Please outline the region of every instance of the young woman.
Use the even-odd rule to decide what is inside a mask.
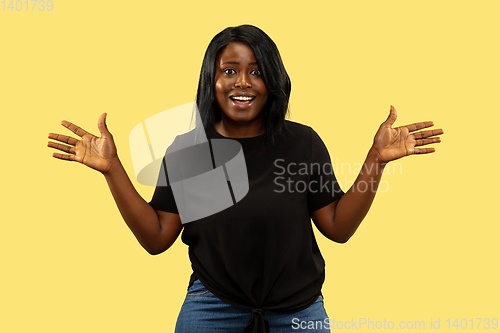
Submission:
[[[48,146],[65,152],[52,154],[55,158],[80,162],[104,174],[117,205],[125,221],[142,246],[152,255],[168,250],[183,229],[182,239],[189,247],[189,254],[193,269],[186,298],[177,321],[176,332],[288,332],[308,328],[304,323],[316,322],[314,329],[329,331],[329,322],[323,304],[321,290],[325,275],[324,262],[313,234],[311,219],[323,235],[336,242],[344,243],[352,236],[371,206],[385,165],[391,161],[408,155],[432,153],[435,149],[420,147],[432,143],[439,143],[442,130],[419,130],[433,126],[433,122],[423,122],[395,128],[396,112],[392,105],[387,120],[380,125],[360,173],[352,187],[345,194],[337,184],[326,148],[317,134],[309,127],[286,120],[291,84],[275,44],[263,31],[253,26],[245,25],[225,29],[214,37],[207,49],[201,71],[196,101],[208,139],[232,138],[240,143],[244,153],[249,184],[248,194],[234,205],[216,214],[183,224],[171,188],[158,185],[149,204],[135,190],[118,158],[113,138],[105,124],[106,114],[101,115],[97,124],[102,136],[98,137],[65,120],[61,124],[81,138],[49,133],[49,138],[60,142],[49,142]]]

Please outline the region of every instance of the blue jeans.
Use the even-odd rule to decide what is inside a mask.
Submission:
[[[200,281],[196,280],[188,290],[187,294],[179,315],[176,326],[175,333],[201,333],[224,332],[238,333],[243,331],[252,314],[252,310],[233,306],[219,299],[206,289]],[[266,311],[265,316],[269,323],[270,333],[299,332],[330,332],[330,321],[324,308],[323,299],[321,296],[308,308],[298,312],[292,313],[282,313]]]

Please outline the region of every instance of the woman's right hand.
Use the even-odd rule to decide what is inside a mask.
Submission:
[[[118,161],[117,150],[112,135],[107,128],[106,123],[106,118],[107,114],[103,112],[98,121],[98,127],[102,137],[98,137],[67,121],[62,121],[61,125],[67,128],[82,138],[79,140],[65,135],[50,133],[48,138],[64,143],[63,144],[50,141],[47,147],[55,148],[68,154],[54,153],[52,156],[59,159],[79,162],[104,174],[109,172],[112,164]]]

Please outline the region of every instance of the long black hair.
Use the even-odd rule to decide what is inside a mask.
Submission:
[[[217,58],[225,47],[232,42],[244,42],[251,48],[257,61],[262,78],[268,92],[268,99],[263,111],[265,126],[265,134],[266,142],[275,143],[278,138],[282,136],[286,128],[285,118],[288,112],[288,107],[291,88],[291,81],[285,69],[277,47],[270,37],[263,30],[251,25],[242,25],[234,27],[228,27],[214,37],[207,48],[202,65],[198,87],[196,102],[205,131],[213,130],[216,122],[221,119],[221,112],[215,97],[215,70]]]

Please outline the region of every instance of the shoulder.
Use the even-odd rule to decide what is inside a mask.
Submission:
[[[207,142],[207,138],[204,130],[200,130],[200,128],[195,128],[187,132],[176,136],[174,140],[168,148],[166,153],[172,153],[178,150],[190,147],[199,144]]]
[[[321,140],[314,130],[309,126],[295,122],[286,120],[285,125],[284,134],[281,140],[277,142],[276,149],[279,150],[285,150],[290,152],[290,154],[295,155],[302,156],[302,158],[311,159],[313,152],[317,146],[322,146],[319,144]]]
[[[299,123],[287,120],[284,122],[286,123],[286,127],[290,132],[299,134],[303,133],[307,134],[314,130],[310,127],[306,125]]]
[[[314,130],[310,127],[306,125],[299,123],[287,120],[286,119],[285,125],[285,129],[284,131],[286,135],[289,139],[300,139],[302,140],[310,138],[314,132]]]
[[[294,149],[303,149],[310,154],[314,158],[319,154],[328,154],[328,150],[324,142],[321,138],[316,131],[313,130],[310,126],[290,121],[286,121],[290,134],[288,135],[289,139],[288,142],[293,145]]]
[[[286,128],[285,133],[286,131],[288,138],[294,140],[302,140],[308,143],[314,142],[321,141],[319,136],[310,126],[295,122],[286,120]]]

